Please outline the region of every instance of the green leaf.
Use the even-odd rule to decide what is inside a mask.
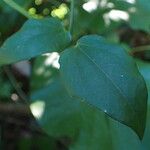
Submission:
[[[145,81],[147,86],[148,94],[148,102],[150,105],[150,63],[145,62],[137,59],[136,62],[138,66],[140,72],[144,78]]]
[[[142,142],[142,143],[144,146],[145,147],[148,149],[150,149],[150,141],[149,143],[150,135],[150,104],[148,105],[147,118],[146,127],[144,136]]]
[[[150,32],[150,21],[149,17],[150,9],[150,5],[149,0],[137,0],[134,7],[135,7],[135,12],[130,13],[130,15],[129,24],[130,24],[132,28],[139,29],[143,30],[147,32]]]
[[[46,133],[58,139],[65,138],[69,139],[71,143],[68,145],[70,150],[128,150],[143,150],[141,143],[137,137],[131,129],[113,120],[104,114],[104,113],[92,108],[76,99],[71,98],[66,91],[61,83],[59,77],[57,77],[47,86],[36,91],[32,93],[32,106],[40,101],[45,103],[44,114],[39,118],[37,120]],[[33,113],[35,111],[32,109]]]
[[[90,149],[99,150],[141,150],[148,150],[143,148],[147,144],[145,140],[141,146],[141,143],[131,129],[115,121],[104,114],[104,113],[92,108],[76,99],[71,98],[66,91],[61,83],[58,72],[54,74],[52,73],[49,77],[52,82],[47,82],[47,78],[40,79],[33,81],[35,85],[37,81],[40,83],[36,91],[34,87],[34,92],[31,93],[32,103],[31,105],[36,103],[41,102],[45,103],[44,114],[37,120],[46,133],[47,133],[51,136],[53,136],[58,139],[66,138],[70,141],[69,148],[71,150],[92,150]],[[48,71],[53,72],[53,69],[45,65],[45,61],[46,57],[44,56],[36,58],[34,65],[32,79],[39,77],[38,70],[44,68],[44,73]],[[149,136],[149,131],[145,134]],[[144,139],[146,139],[145,135]],[[42,86],[47,85],[44,87]]]
[[[128,56],[120,46],[114,45],[109,43],[102,38],[93,34],[92,36],[86,36],[80,39],[75,47],[66,50],[61,54],[60,61],[60,69],[62,78],[66,87],[68,91],[72,97],[78,97],[83,99],[83,101],[103,111],[114,119],[132,128],[138,135],[142,139],[145,127],[146,112],[147,104],[147,91],[145,83],[136,66],[132,58]]]
[[[82,113],[83,121],[84,119],[80,133],[75,143],[71,146],[71,150],[92,150],[90,149],[97,150],[146,150],[137,137],[128,127],[121,124],[104,115],[102,112],[90,109],[88,109],[85,107],[83,112]]]
[[[73,134],[76,134],[76,130],[79,130],[80,122],[80,114],[79,116],[80,108],[80,101],[75,100],[69,96],[66,90],[63,86],[61,82],[60,77],[58,70],[50,65],[45,65],[45,62],[47,58],[46,56],[41,56],[36,58],[34,63],[32,75],[31,94],[31,110],[35,116],[38,122],[41,126],[45,132],[51,136],[59,138],[63,137],[67,137],[72,138],[76,135]],[[44,108],[42,104],[41,106],[41,110],[43,107],[43,112],[40,117],[36,116],[34,113],[36,109],[36,107],[38,103],[44,104]],[[37,72],[40,70],[44,70],[43,74],[42,75]],[[46,75],[48,71],[50,72],[49,76],[44,77],[44,75]],[[39,111],[38,107],[37,106],[37,111]],[[61,123],[61,127],[60,129],[60,125]]]
[[[45,87],[40,89],[35,92],[33,92],[31,96],[32,102],[30,107],[33,114],[37,119],[40,125],[41,125],[45,132],[52,136],[57,137],[67,136],[71,138],[75,136],[76,132],[75,132],[78,128],[79,130],[80,122],[80,118],[79,114],[80,110],[80,101],[77,101],[69,96],[66,91],[63,87],[60,81],[59,77],[54,77],[52,83],[51,83]],[[42,109],[44,110],[40,117],[35,115],[37,114],[33,113],[37,111],[35,110],[39,111],[43,105],[40,106],[36,108],[37,104],[39,103],[44,104],[44,106]],[[60,127],[61,124],[61,129]]]
[[[143,76],[146,82],[147,87],[148,91],[148,106],[147,115],[147,119],[145,133],[143,138],[142,143],[147,149],[150,149],[150,141],[149,143],[150,135],[150,63],[143,61],[137,59],[136,62],[138,66],[139,70]]]
[[[65,30],[61,24],[57,19],[51,18],[45,18],[47,19],[36,20],[32,19],[27,21],[23,26],[20,31],[15,34],[8,39],[4,43],[0,49],[0,65],[3,65],[13,63],[22,60],[29,59],[38,55],[45,53],[56,51],[60,51],[64,48],[69,44],[71,39],[69,33],[65,31]]]
[[[137,0],[136,2],[137,6],[146,11],[149,11],[150,9],[150,5],[149,0]]]

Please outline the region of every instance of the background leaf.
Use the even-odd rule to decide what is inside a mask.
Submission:
[[[137,0],[134,7],[135,8],[135,12],[134,13],[130,13],[130,18],[129,22],[132,27],[136,29],[140,29],[145,31],[150,32],[150,21],[149,17],[150,9],[150,5],[149,0]]]
[[[60,51],[70,43],[70,37],[69,33],[65,31],[65,30],[61,24],[57,19],[51,18],[45,18],[47,19],[36,20],[32,19],[27,21],[21,29],[21,30],[6,40],[0,49],[0,65],[3,65],[16,62],[22,60],[29,59],[38,55],[45,53],[56,51]]]

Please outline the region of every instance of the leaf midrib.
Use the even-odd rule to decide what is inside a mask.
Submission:
[[[112,80],[106,73],[105,71],[101,69],[98,65],[86,52],[82,50],[82,49],[78,44],[78,48],[81,52],[82,53],[98,68],[99,71],[100,69],[100,73],[101,72],[110,80],[113,85],[117,90],[121,96],[122,98],[123,96],[123,98],[133,113],[135,117],[136,115],[135,116],[136,112],[135,114],[136,111],[134,109],[134,108],[133,106],[132,108],[128,102],[128,99],[126,97],[122,92],[120,89]]]

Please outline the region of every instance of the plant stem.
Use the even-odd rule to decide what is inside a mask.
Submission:
[[[133,48],[133,52],[139,52],[143,51],[150,50],[150,45],[145,45],[141,46]]]
[[[29,104],[27,102],[27,97],[25,93],[24,94],[24,90],[23,92],[22,90],[18,84],[15,77],[14,76],[8,67],[4,67],[4,70],[13,87],[14,87],[16,91],[25,104]]]
[[[73,0],[71,0],[70,14],[70,21],[69,30],[71,34],[73,33],[73,29],[74,17],[74,7],[75,1]]]
[[[28,18],[28,19],[33,17],[23,8],[16,3],[12,0],[3,0],[6,4],[7,2],[7,6],[8,5],[17,11],[21,14]]]

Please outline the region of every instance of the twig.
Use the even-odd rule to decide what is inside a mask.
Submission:
[[[4,70],[8,77],[12,85],[15,89],[20,98],[22,99],[25,104],[29,104],[27,103],[28,101],[28,99],[26,95],[20,87],[17,82],[16,79],[8,67],[4,67]]]
[[[134,55],[135,53],[142,52],[149,50],[150,50],[150,45],[145,45],[137,47],[136,47],[132,49],[131,54]]]
[[[36,123],[34,123],[35,120],[28,106],[23,104],[4,103],[0,103],[0,121],[3,121],[9,124],[13,124],[17,126],[24,126],[33,133],[36,133],[40,135],[46,135]],[[27,125],[27,121],[22,119],[23,118],[25,118],[30,120],[30,123],[29,121]]]
[[[29,19],[29,18],[33,18],[27,11],[16,3],[12,0],[3,0],[5,3],[17,11],[21,14],[23,15]]]
[[[28,106],[27,106],[23,104],[19,104],[5,103],[0,103],[0,114],[7,116],[5,115],[7,115],[11,116],[10,115],[14,114],[15,115],[16,114],[18,116],[28,116],[26,117],[32,116],[31,112]]]
[[[70,14],[70,19],[69,30],[71,34],[73,33],[73,29],[74,19],[74,9],[75,1],[73,0],[71,0]]]

